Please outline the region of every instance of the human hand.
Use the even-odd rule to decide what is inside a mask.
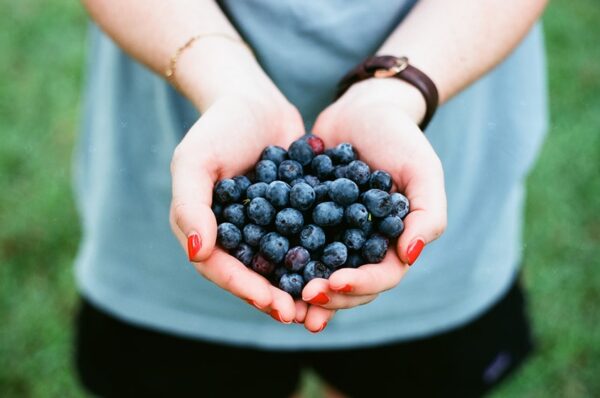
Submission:
[[[409,266],[415,262],[424,245],[438,238],[444,231],[446,224],[446,202],[442,164],[417,124],[424,115],[424,101],[417,90],[398,79],[369,79],[353,86],[336,102],[323,111],[316,121],[313,131],[323,139],[328,148],[343,142],[350,142],[359,151],[360,157],[374,169],[387,170],[392,176],[396,188],[409,198],[411,210],[405,219],[405,228],[394,249],[390,248],[382,263],[365,265],[355,269],[341,269],[333,273],[328,280],[314,279],[306,285],[302,293],[303,299],[314,305],[309,308],[307,317],[316,318],[311,312],[321,308],[334,310],[358,306],[374,300],[381,292],[391,289],[399,283]]]

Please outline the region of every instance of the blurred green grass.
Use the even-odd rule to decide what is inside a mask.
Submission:
[[[72,263],[79,237],[79,229],[71,191],[71,154],[78,124],[85,49],[86,15],[77,3],[48,0],[43,5],[32,0],[0,3],[0,154],[0,397],[64,397],[84,395],[71,369],[72,314],[77,303],[72,271]],[[552,120],[549,136],[536,167],[528,181],[528,190],[524,279],[529,293],[539,350],[533,359],[493,395],[499,397],[600,396],[600,311],[596,308],[600,298],[600,86],[600,8],[595,0],[556,0],[549,5],[545,18],[549,59]],[[308,396],[316,396],[315,380],[311,378],[304,388]]]

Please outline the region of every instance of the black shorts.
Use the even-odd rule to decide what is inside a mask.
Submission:
[[[366,348],[307,351],[280,351],[243,348],[177,337],[130,325],[114,318],[99,310],[84,300],[77,319],[76,366],[83,385],[91,392],[100,396],[231,397],[287,397],[297,389],[302,370],[310,369],[332,387],[351,397],[436,396],[480,396],[496,385],[519,366],[533,349],[525,309],[524,297],[517,282],[508,293],[494,306],[479,318],[464,326],[432,337]]]

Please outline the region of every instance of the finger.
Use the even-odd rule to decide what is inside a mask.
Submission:
[[[311,305],[308,308],[307,314],[304,323],[306,329],[313,333],[318,333],[322,331],[326,328],[327,324],[334,316],[336,311],[324,308],[320,306]]]
[[[447,222],[447,206],[442,166],[438,158],[433,154],[425,164],[406,166],[402,172],[404,177],[397,179],[400,190],[404,191],[410,203],[410,211],[404,220],[404,230],[397,242],[397,252],[402,262],[412,265],[417,259],[425,245],[436,239],[444,232]]]
[[[208,170],[198,158],[184,152],[186,150],[176,150],[171,163],[172,183],[173,196],[171,205],[170,218],[171,226],[181,244],[187,252],[191,261],[201,261],[207,258],[214,249],[216,238],[217,222],[211,207],[214,180]]]
[[[270,316],[279,322],[286,324],[290,324],[296,317],[296,305],[292,297],[287,293],[273,286],[270,286],[273,299],[271,306]]]
[[[330,289],[335,292],[352,296],[375,295],[393,288],[398,284],[408,269],[408,266],[400,261],[395,251],[389,249],[382,262],[377,264],[367,264],[355,269],[351,268],[346,268],[338,270],[331,275],[328,281]]]
[[[308,304],[301,300],[295,300],[296,312],[296,316],[294,322],[299,323],[304,323],[308,309]]]
[[[215,249],[206,261],[199,263],[193,263],[200,274],[222,288],[243,299],[251,301],[253,305],[263,309],[272,307],[274,298],[272,292],[272,286],[266,279],[259,274],[247,268],[240,262],[236,259],[220,249]]]

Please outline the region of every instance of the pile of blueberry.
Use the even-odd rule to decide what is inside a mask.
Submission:
[[[380,170],[372,171],[368,165],[357,158],[357,154],[351,144],[345,143],[326,150],[322,140],[314,135],[306,135],[291,144],[288,150],[275,146],[265,148],[258,163],[249,175],[220,180],[214,188],[213,210],[218,220],[218,243],[242,263],[267,278],[275,285],[295,297],[299,297],[305,284],[313,278],[328,278],[335,269],[347,267],[355,268],[364,264],[381,262],[387,251],[390,239],[396,239],[404,229],[403,219],[409,211],[409,201],[400,193],[389,193],[392,187],[392,178],[388,172]]]

